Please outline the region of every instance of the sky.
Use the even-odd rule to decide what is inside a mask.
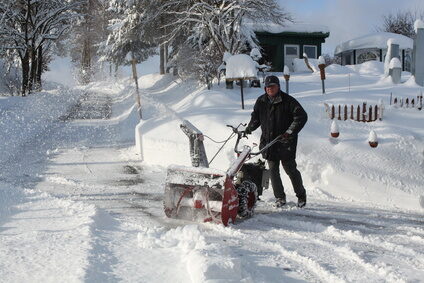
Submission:
[[[424,0],[277,0],[286,11],[291,13],[292,17],[297,21],[323,25],[327,26],[330,31],[330,36],[323,45],[323,53],[333,54],[336,46],[345,41],[364,35],[375,32],[377,27],[381,26],[383,20],[383,16],[392,13],[405,10],[418,11],[424,11]]]

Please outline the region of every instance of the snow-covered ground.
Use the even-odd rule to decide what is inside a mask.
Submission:
[[[134,128],[139,121],[134,106],[133,88],[130,79],[109,80],[91,84],[83,88],[61,88],[51,82],[44,92],[34,94],[26,98],[0,97],[0,148],[0,282],[82,282],[114,281],[142,282],[420,282],[424,277],[424,141],[423,111],[415,109],[402,109],[389,106],[390,92],[395,97],[415,97],[422,91],[404,73],[403,84],[397,86],[380,77],[384,71],[381,63],[372,62],[350,67],[333,66],[327,67],[326,94],[322,95],[319,74],[293,73],[290,80],[291,94],[298,99],[308,112],[309,120],[300,135],[297,160],[308,194],[308,204],[303,210],[295,207],[296,200],[288,178],[283,177],[289,202],[288,208],[281,210],[272,207],[272,189],[265,191],[254,217],[226,228],[220,225],[169,220],[162,211],[163,188],[167,165],[189,165],[188,140],[178,126],[185,118],[214,140],[224,140],[232,132],[224,125],[248,122],[254,102],[262,90],[252,88],[245,91],[245,110],[241,110],[239,89],[226,90],[223,83],[208,91],[193,82],[182,82],[169,75],[147,74],[140,78],[143,109],[143,163],[134,146]],[[376,104],[381,98],[386,106],[383,120],[370,123],[339,121],[340,137],[336,139],[329,138],[331,120],[326,116],[324,104]],[[210,166],[224,171],[234,158],[231,140]],[[366,143],[371,129],[377,133],[380,145],[373,149]],[[205,138],[207,154],[210,159],[220,146]],[[250,144],[259,140],[259,129],[245,143]]]

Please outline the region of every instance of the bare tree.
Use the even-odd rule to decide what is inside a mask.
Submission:
[[[411,38],[415,38],[416,35],[414,29],[414,21],[423,17],[423,13],[418,11],[398,11],[397,13],[393,13],[383,16],[383,21],[382,26],[377,28],[377,31],[381,31],[394,33],[404,35]]]

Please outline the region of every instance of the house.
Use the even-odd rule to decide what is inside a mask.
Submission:
[[[403,71],[411,71],[412,58],[413,40],[410,38],[403,35],[386,32],[377,32],[347,41],[337,46],[334,53],[341,58],[341,65],[352,65],[364,63],[364,62],[374,60],[384,62],[387,51],[387,43],[389,39],[394,39],[396,43],[399,43],[399,53]]]
[[[309,58],[317,58],[321,55],[322,49],[321,45],[330,34],[328,28],[324,26],[315,25],[303,23],[291,23],[283,26],[270,23],[259,24],[251,24],[251,28],[255,33],[261,47],[264,62],[268,62],[271,63],[271,71],[278,72],[283,72],[284,65],[287,65],[292,72],[293,70],[293,59],[296,58],[302,59],[305,52]]]

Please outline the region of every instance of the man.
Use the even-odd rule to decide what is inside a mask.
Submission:
[[[275,206],[280,207],[286,204],[286,197],[280,175],[279,166],[280,161],[291,181],[298,200],[298,207],[304,207],[306,204],[306,192],[303,186],[302,178],[300,173],[297,169],[297,165],[295,160],[298,134],[305,124],[307,120],[307,114],[297,100],[286,93],[281,91],[279,79],[275,76],[268,76],[265,80],[265,93],[258,98],[254,106],[250,121],[245,131],[246,134],[249,134],[260,126],[262,131],[260,142],[260,148],[262,148],[278,136],[282,134],[282,139],[273,145],[262,153],[263,157],[268,161],[271,182],[276,200]]]

